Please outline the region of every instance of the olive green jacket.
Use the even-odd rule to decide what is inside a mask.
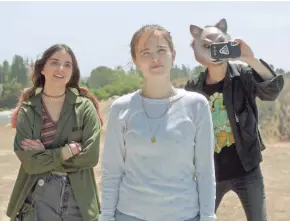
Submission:
[[[57,127],[55,139],[52,144],[42,151],[24,151],[21,147],[21,141],[26,138],[29,139],[40,139],[40,131],[42,123],[41,95],[40,91],[21,106],[18,116],[14,146],[14,150],[21,163],[20,169],[18,175],[10,200],[7,211],[7,216],[14,220],[28,195],[32,190],[38,179],[52,171],[67,172],[73,191],[74,195],[84,221],[94,221],[98,220],[99,212],[99,200],[93,167],[97,165],[99,157],[100,133],[100,121],[93,103],[88,99],[79,95],[76,89],[67,89],[66,97],[63,106]],[[65,161],[62,158],[61,149],[71,141],[80,142],[82,145],[82,150],[80,154]]]

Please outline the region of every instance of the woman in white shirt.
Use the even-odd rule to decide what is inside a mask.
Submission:
[[[175,51],[170,33],[162,27],[157,25],[147,25],[138,30],[133,36],[131,42],[131,54],[136,67],[144,74],[144,83],[142,89],[123,96],[115,100],[111,107],[107,128],[102,163],[102,180],[101,221],[106,221],[110,220],[121,221],[215,221],[215,188],[213,128],[209,104],[206,98],[200,94],[172,87],[170,73],[175,57]]]

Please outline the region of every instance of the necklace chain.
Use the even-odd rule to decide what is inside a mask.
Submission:
[[[142,95],[142,106],[145,114],[147,118],[147,120],[150,130],[150,131],[152,135],[152,130],[149,119],[153,119],[154,120],[159,119],[165,116],[165,115],[168,111],[170,108],[172,104],[172,98],[175,92],[175,91],[174,89],[169,97],[169,101],[167,107],[163,113],[162,112],[161,116],[155,117],[150,117],[146,110],[144,102],[144,99]],[[161,124],[161,122],[160,122],[157,127],[157,128],[151,138],[151,143],[156,143],[157,139],[156,141],[156,135],[158,131]]]
[[[47,96],[45,97],[55,98],[59,98],[65,95],[66,92],[63,93],[63,94],[55,96],[50,95],[46,94],[43,90],[42,94],[43,92],[43,95]]]

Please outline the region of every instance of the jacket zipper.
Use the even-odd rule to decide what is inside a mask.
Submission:
[[[235,112],[235,119],[237,123],[239,123],[239,119],[237,115],[236,114]]]

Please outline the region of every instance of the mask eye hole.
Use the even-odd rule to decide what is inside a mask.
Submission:
[[[204,47],[208,49],[209,47],[210,49],[210,45],[208,44],[204,44]]]

